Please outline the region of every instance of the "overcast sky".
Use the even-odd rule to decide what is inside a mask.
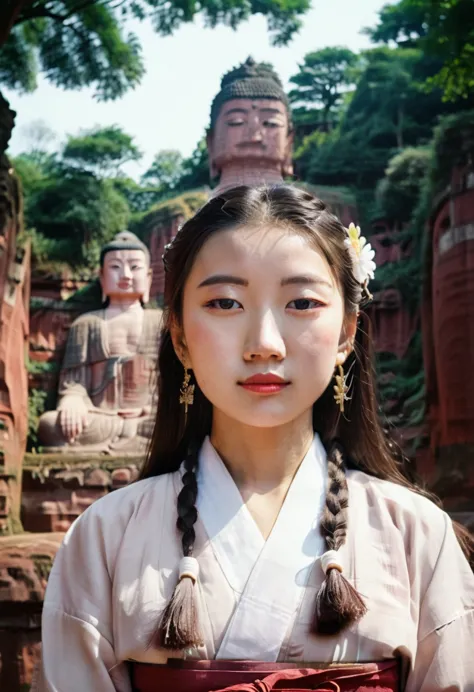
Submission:
[[[303,29],[286,48],[275,48],[270,45],[265,18],[255,16],[236,31],[223,27],[204,29],[200,21],[182,27],[171,37],[163,38],[154,33],[149,23],[134,24],[133,29],[141,41],[146,69],[141,85],[118,101],[98,104],[93,98],[93,90],[65,91],[53,87],[40,78],[37,89],[33,94],[23,95],[3,90],[17,114],[16,126],[9,150],[13,156],[28,148],[30,141],[28,132],[32,123],[43,121],[55,132],[56,140],[51,146],[56,149],[68,134],[76,134],[82,129],[117,124],[133,136],[144,156],[141,162],[130,167],[127,172],[136,177],[147,168],[156,152],[162,149],[178,149],[185,157],[190,154],[209,123],[210,104],[218,89],[223,73],[245,60],[250,53],[257,61],[271,61],[287,87],[289,78],[294,74],[306,53],[328,46],[343,45],[355,51],[370,46],[368,39],[360,33],[362,28],[376,24],[378,12],[387,0],[313,0],[312,9],[305,17]]]

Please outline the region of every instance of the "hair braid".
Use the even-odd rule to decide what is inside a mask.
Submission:
[[[194,525],[197,519],[198,514],[195,506],[197,498],[198,487],[195,472],[195,468],[197,465],[197,457],[193,454],[189,454],[184,463],[185,472],[182,478],[183,486],[178,496],[177,507],[178,514],[177,525],[178,530],[182,533],[182,541],[183,555],[187,557],[192,555],[195,538],[195,534]]]
[[[195,538],[194,525],[198,517],[198,513],[195,507],[198,489],[195,471],[198,464],[198,453],[197,448],[190,448],[184,463],[185,472],[182,478],[183,486],[178,496],[177,507],[178,514],[177,527],[182,534],[182,545],[184,560],[181,561],[179,579],[172,596],[164,611],[161,622],[152,639],[152,644],[171,649],[180,649],[192,646],[202,645],[203,641],[201,633],[197,591],[198,565],[190,570],[188,562],[192,556]]]
[[[316,599],[315,631],[320,634],[336,634],[349,625],[357,621],[365,615],[367,609],[361,597],[343,575],[338,568],[329,566],[323,583]],[[339,443],[332,442],[328,456],[328,485],[325,507],[320,525],[321,532],[325,539],[328,550],[337,550],[345,543],[347,532],[347,514],[349,498],[347,481],[345,471],[343,450]]]

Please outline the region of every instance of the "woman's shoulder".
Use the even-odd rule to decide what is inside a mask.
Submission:
[[[162,512],[168,498],[172,495],[176,475],[180,472],[176,472],[148,478],[134,482],[127,486],[113,491],[92,503],[70,528],[69,533],[73,533],[80,530],[84,531],[91,526],[98,528],[104,533],[112,532],[116,534],[123,532],[133,519],[141,520],[142,516],[156,515],[157,512]]]
[[[348,474],[349,487],[365,494],[369,503],[373,505],[383,503],[386,507],[390,514],[420,522],[430,526],[435,531],[445,526],[448,516],[435,502],[425,495],[407,486],[402,485],[395,482],[378,478],[357,470],[350,470]]]

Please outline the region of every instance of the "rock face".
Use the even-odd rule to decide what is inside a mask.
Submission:
[[[10,692],[19,692],[30,685],[34,666],[38,658],[41,638],[40,627],[42,606],[46,584],[54,557],[63,538],[63,534],[26,534],[1,538],[0,543],[0,689]]]
[[[27,351],[30,272],[29,247],[19,247],[18,237],[22,229],[22,206],[20,186],[5,152],[11,135],[15,116],[8,103],[0,94],[0,535],[12,533],[19,524],[19,517],[21,486],[21,464],[26,445],[28,414],[28,388],[25,357]]]

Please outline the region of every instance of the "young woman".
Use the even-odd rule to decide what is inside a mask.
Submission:
[[[185,224],[165,254],[167,311],[161,337],[159,364],[159,406],[151,450],[140,481],[95,502],[71,527],[58,554],[49,581],[43,616],[43,668],[38,690],[61,692],[131,692],[205,692],[231,687],[236,690],[281,689],[447,691],[474,691],[474,579],[448,516],[412,486],[403,474],[379,425],[370,356],[370,337],[362,308],[373,271],[373,253],[354,225],[348,230],[310,194],[286,185],[267,189],[236,188],[212,200]]]

